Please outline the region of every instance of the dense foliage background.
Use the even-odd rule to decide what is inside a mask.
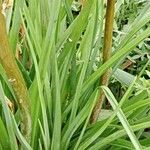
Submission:
[[[28,140],[21,131],[21,120],[22,106],[18,102],[18,98],[12,84],[13,81],[17,81],[19,79],[10,79],[7,74],[3,62],[9,63],[9,58],[0,57],[0,150],[12,149],[43,150],[82,150],[86,149],[91,150],[103,150],[146,149],[150,149],[150,65],[150,4],[149,0],[116,0],[115,13],[113,32],[112,57],[105,63],[103,63],[104,29],[107,1],[103,0],[34,0],[30,1],[26,0],[20,0],[10,1],[5,1],[0,1],[3,5],[3,12],[5,16],[6,27],[10,48],[13,55],[25,82],[26,93],[29,97],[29,106],[31,110],[31,117],[32,123],[30,136]],[[104,102],[100,113],[96,123],[90,123],[90,118],[94,107],[99,97],[99,91],[103,90],[107,98]],[[108,86],[101,86],[100,81],[101,77],[110,67],[112,71]],[[2,44],[2,38],[0,38],[0,56],[4,48]],[[4,37],[1,32],[1,37]]]

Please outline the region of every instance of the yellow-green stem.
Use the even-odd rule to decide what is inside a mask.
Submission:
[[[107,0],[106,16],[105,29],[104,39],[103,54],[103,63],[104,63],[109,59],[110,59],[112,52],[111,48],[112,46],[112,39],[113,27],[114,17],[115,5],[115,1],[117,0]],[[105,98],[104,92],[100,91],[100,95],[97,103],[93,111],[91,118],[91,123],[97,122],[96,121],[98,118],[99,114],[101,110],[102,104]],[[108,70],[102,75],[101,80],[101,85],[103,85],[107,86],[109,81],[110,75],[110,69]]]
[[[6,26],[4,17],[2,13],[2,8],[0,8],[0,62],[2,65],[11,84],[15,93],[18,103],[19,111],[20,109],[21,127],[21,131],[25,138],[29,141],[30,141],[31,127],[31,121],[30,106],[30,102],[28,93],[24,80],[20,71],[16,63],[15,58],[13,54],[9,45],[8,38],[6,30]]]

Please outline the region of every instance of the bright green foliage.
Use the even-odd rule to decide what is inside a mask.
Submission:
[[[148,0],[139,3],[135,0],[131,3],[127,0],[117,0],[113,38],[113,56],[106,63],[102,65],[101,56],[103,44],[103,35],[104,31],[103,26],[105,19],[105,0],[87,0],[81,9],[82,1],[64,0],[15,0],[13,8],[7,15],[10,16],[6,19],[9,35],[10,45],[14,53],[17,46],[21,52],[20,57],[16,60],[25,80],[31,100],[32,118],[32,128],[31,143],[28,143],[22,135],[19,129],[19,112],[13,90],[1,65],[0,66],[0,77],[1,81],[0,86],[0,149],[8,149],[15,150],[19,149],[34,150],[82,150],[86,149],[91,150],[101,150],[146,149],[150,149],[150,135],[148,131],[150,127],[150,83],[149,79],[150,75],[149,69],[150,61],[148,62],[150,45],[149,44],[150,28],[149,24],[150,18],[150,5]],[[109,114],[100,115],[99,120],[94,124],[89,123],[90,117],[95,104],[99,96],[99,90],[104,90],[106,96],[110,105],[108,109],[106,102],[103,107],[103,111]],[[110,82],[110,89],[107,87],[100,87],[99,82],[100,77],[108,68],[112,68],[112,74]],[[139,63],[139,71],[126,68],[124,71],[121,64],[128,59]],[[15,105],[15,110],[14,114],[10,112],[5,100],[6,95]],[[128,15],[126,10],[131,10],[134,4],[134,8]],[[22,34],[18,34],[21,27],[23,29]],[[119,84],[120,91],[116,92]],[[140,61],[140,59],[144,61],[143,65]],[[121,23],[125,20],[129,22]]]

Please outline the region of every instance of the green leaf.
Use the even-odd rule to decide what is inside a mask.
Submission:
[[[12,150],[18,150],[17,142],[16,139],[15,134],[13,128],[12,120],[11,119],[10,112],[5,100],[5,96],[3,91],[1,81],[0,84],[0,99],[2,103],[4,113],[6,122],[6,126],[7,126],[8,133],[10,140],[10,146]]]
[[[9,141],[10,143],[9,138],[7,131],[3,122],[1,118],[0,119],[0,127],[1,131],[0,138],[0,142],[2,149],[10,149],[10,146],[9,143],[10,145]]]
[[[104,87],[102,87],[106,96],[114,110],[117,109],[117,107],[119,110],[117,114],[117,115],[119,119],[122,124],[122,125],[126,131],[131,141],[135,148],[135,149],[140,150],[141,148],[141,146],[132,129],[131,128],[129,123],[121,108],[119,108],[118,107],[118,102],[117,101],[109,89],[110,88]]]

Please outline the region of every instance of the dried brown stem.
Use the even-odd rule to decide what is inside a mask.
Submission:
[[[31,121],[30,106],[30,102],[28,93],[24,80],[20,71],[16,63],[15,58],[13,54],[9,45],[8,38],[6,30],[6,26],[4,17],[2,13],[2,8],[0,8],[0,62],[5,70],[8,78],[12,86],[15,93],[16,97],[18,101],[18,106],[20,110],[21,126],[21,131],[26,139],[29,141],[30,141],[31,127]]]
[[[104,63],[109,59],[110,59],[112,51],[111,49],[112,45],[112,39],[113,27],[114,17],[115,5],[115,1],[117,0],[107,0],[106,16],[105,29],[104,39],[103,54],[103,63]],[[103,91],[100,91],[100,94],[99,99],[93,111],[91,118],[91,123],[97,122],[96,121],[97,119],[101,110],[102,105],[105,98],[105,96]],[[110,75],[110,69],[108,70],[102,75],[101,80],[101,85],[103,85],[107,86],[109,81]]]

